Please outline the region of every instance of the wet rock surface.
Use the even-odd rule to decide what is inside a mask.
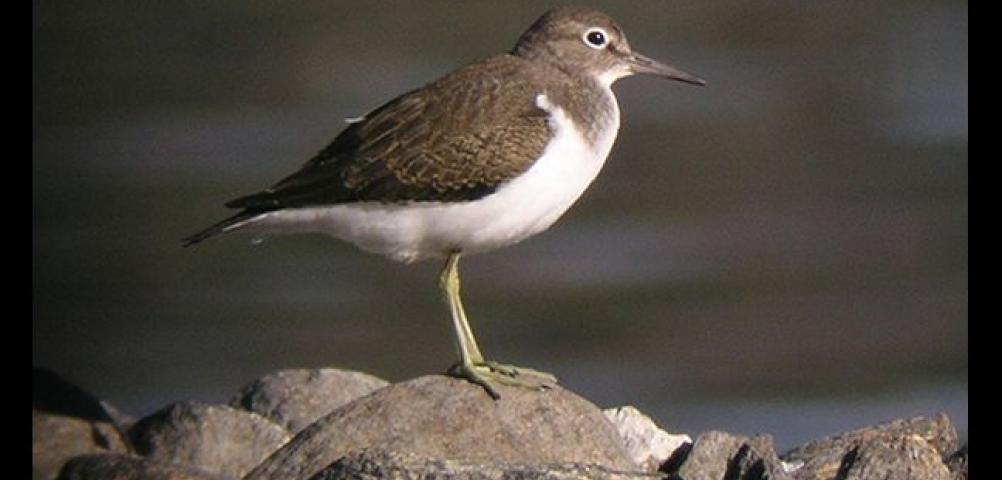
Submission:
[[[138,421],[48,371],[38,369],[33,394],[33,479],[103,479],[107,478],[172,480],[277,479],[452,479],[457,480],[516,479],[853,480],[870,479],[967,480],[968,445],[959,446],[957,430],[945,414],[896,420],[816,440],[778,455],[771,435],[746,436],[716,430],[690,436],[668,433],[637,409],[627,406],[603,410],[560,386],[543,392],[501,386],[501,400],[492,400],[481,388],[463,380],[442,376],[426,376],[392,385],[362,373],[329,369],[280,371],[263,377],[236,393],[229,405],[188,402],[174,403]]]

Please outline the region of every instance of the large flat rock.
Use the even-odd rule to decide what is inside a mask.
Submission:
[[[482,388],[464,380],[437,375],[422,377],[383,388],[332,412],[301,432],[246,476],[245,480],[284,480],[307,479],[348,453],[372,447],[440,459],[473,462],[507,462],[521,464],[555,464],[566,463],[598,465],[620,471],[642,471],[629,458],[615,429],[597,406],[558,386],[550,390],[540,391],[504,386],[499,387],[500,399],[495,402]]]

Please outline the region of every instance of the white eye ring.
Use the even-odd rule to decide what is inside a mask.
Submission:
[[[607,33],[604,29],[598,27],[594,27],[585,32],[585,33],[582,37],[583,42],[588,46],[594,49],[603,49],[608,45],[609,37]]]

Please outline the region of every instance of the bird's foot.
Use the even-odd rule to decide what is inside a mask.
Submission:
[[[491,361],[471,363],[458,363],[449,369],[448,375],[466,379],[484,388],[491,397],[496,400],[501,397],[494,385],[498,384],[538,390],[547,390],[558,384],[555,375],[523,367],[514,366]]]

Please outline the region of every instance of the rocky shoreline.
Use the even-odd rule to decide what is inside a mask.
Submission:
[[[134,419],[51,372],[36,368],[33,377],[33,479],[242,480],[416,479],[486,480],[491,479],[583,479],[788,480],[929,479],[958,480],[967,478],[967,445],[960,446],[956,428],[945,414],[892,421],[814,441],[779,455],[770,435],[746,436],[714,431],[694,435],[669,434],[632,406],[602,409],[560,386],[543,392],[501,386],[502,400],[494,401],[477,386],[455,378],[433,375],[393,384],[364,373],[332,369],[286,370],[266,375],[237,392],[228,404],[176,402],[142,419]]]

